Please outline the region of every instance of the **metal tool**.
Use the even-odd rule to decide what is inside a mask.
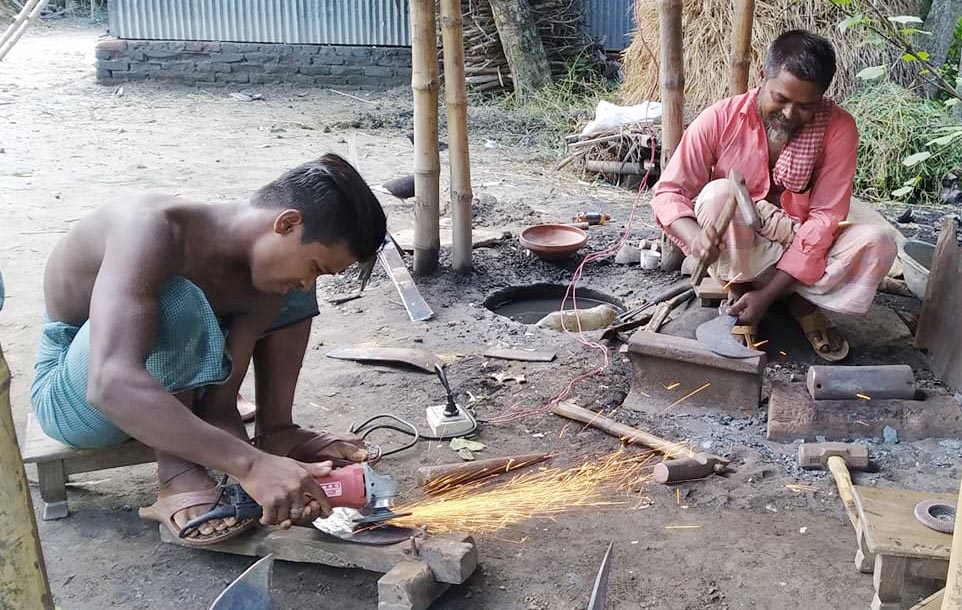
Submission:
[[[730,470],[730,461],[719,456],[699,453],[688,457],[680,457],[666,460],[656,465],[653,470],[653,477],[656,482],[664,484],[702,479],[713,474],[721,474]]]
[[[760,226],[760,221],[756,207],[747,189],[744,179],[738,171],[732,169],[728,176],[731,192],[731,198],[727,199],[716,217],[710,219],[710,223],[716,231],[718,240],[721,241],[730,224],[736,208],[738,209],[747,224],[757,230]],[[698,286],[704,278],[708,268],[713,261],[699,260],[691,277],[691,286]]]
[[[347,507],[361,510],[364,516],[355,521],[359,524],[377,523],[402,516],[391,511],[394,500],[399,494],[398,484],[390,476],[377,473],[368,463],[355,463],[335,470],[328,476],[316,479],[332,507]],[[240,521],[262,517],[263,509],[239,484],[222,485],[221,495],[217,505],[207,512],[189,521],[179,532],[179,537],[184,538],[203,524],[215,519],[235,518]]]
[[[611,555],[613,547],[613,542],[610,542],[608,546],[594,584],[587,608],[587,610],[605,610],[606,606],[608,577],[610,571]]]
[[[272,606],[270,591],[274,554],[269,554],[256,562],[232,582],[215,600],[208,610],[271,610]]]
[[[392,237],[388,234],[382,247],[378,253],[378,260],[386,272],[391,278],[397,290],[411,321],[424,321],[434,317],[434,312],[422,297],[394,244]]]
[[[696,330],[696,338],[711,351],[722,356],[733,358],[748,358],[762,355],[763,352],[748,348],[738,338],[732,334],[732,330],[737,322],[737,317],[729,315],[721,315],[716,318],[699,325]]]

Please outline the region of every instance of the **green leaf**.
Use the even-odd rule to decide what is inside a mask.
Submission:
[[[924,61],[929,59],[930,58],[930,54],[928,52],[924,51],[919,51],[915,54],[919,59]]]
[[[832,4],[842,7],[851,5],[852,1],[853,0],[830,0]]]
[[[464,448],[457,451],[457,453],[463,460],[468,461],[473,461],[475,458],[473,454],[470,450]]]
[[[844,33],[850,29],[868,22],[864,18],[862,14],[858,13],[848,17],[839,23],[837,27],[841,33]]]
[[[913,154],[903,159],[902,164],[907,167],[913,167],[919,164],[928,159],[932,156],[932,153],[927,151],[922,151]]]
[[[910,186],[906,186],[895,190],[896,191],[892,191],[891,195],[893,198],[900,199],[910,194],[914,191],[914,187]]]
[[[901,55],[901,60],[906,62],[908,63],[913,62],[918,60],[918,58],[914,55],[910,53],[905,53]]]
[[[865,68],[855,75],[860,79],[869,80],[874,80],[880,78],[886,74],[887,66],[883,65],[873,66]]]
[[[888,19],[890,22],[902,25],[915,24],[922,24],[925,22],[917,16],[911,15],[899,15],[897,16],[889,16]]]
[[[962,138],[962,131],[957,131],[934,139],[926,143],[926,147],[939,147],[946,146]]]
[[[948,108],[954,107],[955,106],[959,104],[962,100],[961,100],[957,98],[950,98],[944,102],[944,105]]]
[[[471,451],[481,451],[487,446],[479,442],[469,440],[464,438],[459,437],[457,438],[451,439],[449,445],[452,450],[457,451],[464,449]]]
[[[931,32],[923,30],[916,28],[903,28],[899,30],[900,34],[908,36],[916,34],[931,35]]]

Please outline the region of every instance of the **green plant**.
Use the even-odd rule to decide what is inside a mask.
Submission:
[[[947,173],[962,167],[962,147],[953,145],[961,127],[942,103],[915,96],[901,86],[883,80],[869,85],[846,101],[845,106],[855,119],[860,131],[859,160],[855,180],[855,189],[860,195],[877,200],[912,197],[917,202],[927,204],[939,204],[942,180]]]
[[[897,199],[912,198],[930,203],[937,202],[944,174],[959,167],[962,158],[957,145],[962,139],[962,125],[948,110],[962,102],[956,70],[933,64],[919,40],[930,34],[918,28],[924,22],[916,15],[884,15],[871,0],[827,0],[845,12],[846,17],[838,26],[842,31],[857,27],[865,32],[864,44],[887,45],[900,53],[898,62],[915,68],[919,77],[935,86],[941,93],[942,100],[934,102],[916,97],[903,88],[885,90],[874,87],[849,102],[850,108],[858,112],[857,120],[862,131],[860,146],[860,165],[856,179],[856,188],[864,188],[869,196],[885,198],[877,189],[891,189],[890,196]],[[857,76],[869,82],[883,80],[895,64],[881,64],[863,69]],[[902,155],[895,164],[890,151],[901,151]],[[877,138],[868,137],[879,127],[883,130]],[[865,164],[875,171],[866,175]]]

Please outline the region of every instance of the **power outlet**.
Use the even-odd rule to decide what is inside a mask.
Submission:
[[[454,437],[466,434],[472,431],[475,425],[474,422],[459,405],[457,415],[450,416],[445,414],[446,405],[439,405],[426,408],[426,416],[428,425],[432,431],[432,435],[438,437]]]

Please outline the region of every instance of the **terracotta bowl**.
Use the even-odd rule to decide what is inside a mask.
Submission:
[[[561,260],[567,258],[579,250],[587,243],[588,235],[584,230],[570,226],[558,224],[543,224],[527,228],[521,234],[519,239],[521,244],[543,260]]]

